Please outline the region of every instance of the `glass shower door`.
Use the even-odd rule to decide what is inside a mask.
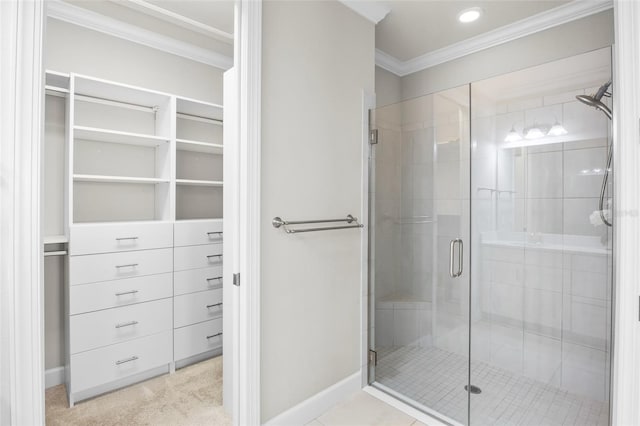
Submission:
[[[599,198],[610,146],[609,121],[605,114],[578,101],[575,96],[592,95],[611,78],[611,51],[607,48],[496,77],[472,84],[472,226],[471,381],[482,393],[470,395],[470,424],[506,426],[608,425],[609,421],[609,382],[610,374],[612,229],[604,224],[599,213]]]
[[[470,208],[469,85],[372,110],[371,124],[378,132],[378,143],[370,147],[370,348],[376,353],[377,363],[371,363],[370,382],[375,386],[423,410],[454,424],[467,424],[469,399],[466,387],[469,383],[469,256]]]

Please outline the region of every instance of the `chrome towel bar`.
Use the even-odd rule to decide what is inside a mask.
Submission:
[[[364,228],[363,224],[358,223],[358,219],[349,214],[346,218],[340,219],[313,220],[299,221],[286,221],[279,217],[274,217],[271,224],[276,228],[282,227],[285,232],[289,234],[297,233],[321,231],[357,228]],[[296,225],[318,224],[325,223],[338,223],[340,222],[345,222],[351,225],[339,226],[333,226],[313,228],[291,229],[287,226]]]

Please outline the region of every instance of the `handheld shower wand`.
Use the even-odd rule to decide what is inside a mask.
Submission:
[[[603,96],[612,96],[608,91],[608,89],[613,82],[610,80],[599,88],[595,95],[591,96],[585,95],[577,95],[576,99],[585,104],[593,107],[601,111],[612,121],[612,111],[601,100]],[[605,217],[604,210],[604,200],[609,172],[611,168],[613,143],[609,148],[607,163],[602,183],[599,202],[599,211],[600,217],[604,224],[611,227],[612,223]]]

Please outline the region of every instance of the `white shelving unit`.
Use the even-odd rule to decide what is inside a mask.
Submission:
[[[185,98],[176,98],[176,220],[215,219],[222,217],[222,182],[223,144],[222,125],[223,111],[222,106]]]
[[[68,109],[68,159],[70,164],[69,189],[69,206],[71,224],[96,222],[150,220],[172,220],[175,192],[171,184],[175,152],[175,127],[173,118],[175,114],[175,98],[167,94],[79,75],[71,75]]]
[[[47,72],[47,86],[52,91],[60,85],[67,84],[60,99],[66,104],[62,146],[66,148],[62,177],[65,202],[59,203],[63,225],[46,234],[50,243],[69,242],[66,325],[67,341],[67,389],[71,403],[175,369],[176,361],[182,366],[220,352],[222,345],[222,299],[221,278],[222,270],[223,106],[80,75]]]

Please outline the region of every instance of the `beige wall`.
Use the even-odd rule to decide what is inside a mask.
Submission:
[[[53,19],[48,19],[45,43],[45,68],[61,72],[74,72],[119,82],[221,104],[222,100],[222,82],[223,70],[105,34]]]
[[[305,219],[342,217],[349,213],[359,217],[362,198],[362,91],[374,92],[374,25],[336,1],[266,1],[263,6],[262,99],[262,257],[261,348],[262,421],[266,421],[341,380],[359,371],[360,364],[361,230],[352,230],[289,235],[270,226],[274,215],[290,219]]]
[[[614,43],[613,24],[613,12],[609,10],[504,44],[406,76],[402,78],[402,99],[409,99],[480,80],[571,56],[609,46]]]
[[[376,66],[375,71],[376,106],[384,106],[396,103],[402,100],[402,78],[380,67]]]

